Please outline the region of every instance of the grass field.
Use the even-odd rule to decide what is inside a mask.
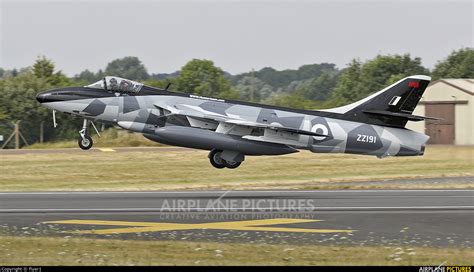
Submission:
[[[94,142],[94,148],[107,147],[135,147],[142,146],[140,147],[151,146],[158,146],[162,145],[147,139],[141,134],[128,131],[120,129],[109,129],[101,132],[101,138],[94,132],[91,136]],[[48,142],[40,144],[41,143],[36,143],[25,148],[29,149],[44,149],[67,148],[78,148],[77,140],[63,140],[65,141]]]
[[[342,265],[438,265],[444,263],[444,265],[473,265],[474,253],[473,249],[412,247],[329,246],[309,246],[254,244],[179,242],[155,241],[129,241],[125,240],[49,237],[22,237],[0,236],[0,264],[5,265],[148,265]]]
[[[69,154],[34,154],[0,155],[0,191],[81,190],[146,190],[169,189],[203,189],[210,188],[233,189],[268,188],[310,188],[315,189],[338,188],[338,181],[378,180],[392,178],[474,176],[474,146],[463,147],[449,146],[428,146],[424,156],[412,157],[395,157],[380,159],[374,157],[339,154],[317,154],[306,152],[282,156],[264,157],[248,157],[238,169],[215,169],[209,164],[206,151],[191,150],[187,151],[133,152],[88,152]],[[447,185],[432,185],[406,184],[405,188],[442,188]],[[358,185],[350,186],[345,185],[341,188],[362,188]],[[474,188],[472,184],[464,184],[463,187]],[[457,188],[454,183],[450,188]]]

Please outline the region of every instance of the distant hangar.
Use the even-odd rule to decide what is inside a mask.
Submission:
[[[415,122],[408,122],[407,128],[424,133],[430,136],[429,144],[439,144],[474,145],[474,79],[440,79],[431,83],[425,91],[422,99],[415,110],[413,114],[418,115],[437,117],[443,119],[438,121],[430,120]]]

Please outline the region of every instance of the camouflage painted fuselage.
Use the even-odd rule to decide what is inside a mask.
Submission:
[[[285,154],[295,152],[298,148],[320,153],[346,153],[372,155],[379,157],[392,156],[405,156],[422,155],[428,136],[407,129],[338,119],[338,114],[321,111],[309,111],[288,109],[270,106],[209,98],[186,94],[175,95],[171,91],[169,94],[145,95],[136,96],[119,94],[107,97],[86,98],[47,102],[42,104],[52,109],[91,119],[114,123],[125,129],[144,134],[147,138],[168,144],[212,150],[214,138],[216,143],[223,137],[230,139],[225,145],[226,149],[248,155]],[[298,130],[314,132],[325,136],[314,136],[301,134],[285,130],[278,130],[279,126]],[[269,124],[272,128],[251,126],[247,123]],[[281,148],[281,152],[264,151],[266,146],[277,150]],[[224,121],[229,119],[243,121],[230,124]],[[208,137],[208,144],[203,137]]]

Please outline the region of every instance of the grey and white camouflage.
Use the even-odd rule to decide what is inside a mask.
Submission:
[[[410,115],[431,78],[424,76],[412,76],[403,79],[380,91],[358,102],[339,108],[317,111],[300,110],[199,96],[190,94],[176,93],[143,85],[139,83],[115,77],[107,77],[103,80],[85,87],[76,87],[53,90],[39,94],[37,99],[48,108],[82,117],[86,120],[108,122],[115,124],[125,129],[140,133],[151,140],[172,145],[211,150],[211,163],[231,168],[243,161],[246,155],[279,155],[305,150],[317,153],[345,153],[371,155],[381,158],[389,156],[406,156],[423,155],[428,136],[404,128],[405,122],[422,120],[427,117]],[[87,135],[88,122],[85,121],[80,141]],[[111,82],[115,83],[113,88],[106,86]]]

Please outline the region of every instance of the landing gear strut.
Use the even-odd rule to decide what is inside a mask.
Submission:
[[[212,149],[208,156],[210,160],[211,165],[219,169],[225,168],[234,169],[240,166],[241,162],[225,160],[221,157],[222,153],[222,151],[220,150]]]
[[[92,138],[88,135],[88,129],[89,121],[86,119],[84,119],[83,123],[83,127],[79,132],[80,138],[79,136],[78,143],[79,147],[84,150],[88,150],[89,149],[93,146],[93,142]]]

